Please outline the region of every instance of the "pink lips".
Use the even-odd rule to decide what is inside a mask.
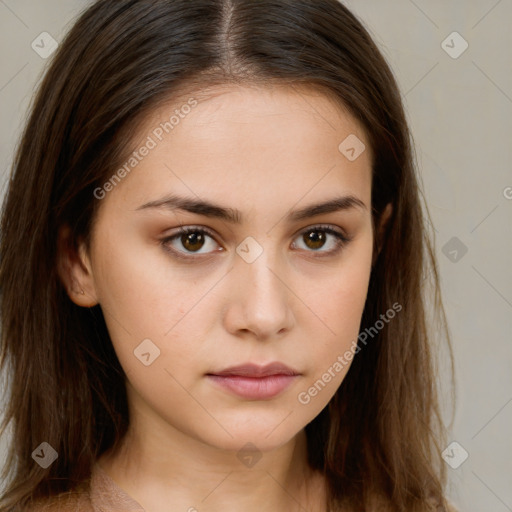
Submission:
[[[215,373],[207,374],[207,377],[218,385],[243,398],[254,400],[262,400],[272,398],[286,389],[299,374],[299,373],[283,364],[276,362],[264,366],[260,366],[253,364],[246,364],[226,369]]]

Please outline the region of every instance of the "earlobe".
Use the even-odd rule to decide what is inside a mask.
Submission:
[[[57,258],[57,268],[59,276],[71,300],[76,304],[82,307],[92,307],[98,304],[90,260],[84,242],[80,241],[78,249],[71,243],[71,231],[68,225],[61,227],[58,235]]]

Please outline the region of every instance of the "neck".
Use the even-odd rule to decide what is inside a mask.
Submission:
[[[228,451],[213,447],[173,429],[170,436],[168,423],[161,432],[153,428],[150,435],[141,435],[145,431],[140,423],[131,426],[116,454],[103,454],[98,463],[114,480],[122,488],[145,509],[153,512],[168,511],[171,503],[174,510],[207,512],[221,510],[227,512],[243,510],[247,512],[276,511],[297,511],[306,509],[312,511],[326,511],[326,501],[323,477],[308,466],[306,436],[303,429],[287,443],[273,450],[260,453]]]

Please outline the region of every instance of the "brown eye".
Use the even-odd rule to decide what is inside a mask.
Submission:
[[[318,257],[335,255],[347,244],[352,240],[352,238],[328,226],[321,226],[315,226],[304,231],[299,236],[298,241],[296,244],[299,249],[303,249],[307,252],[318,252]]]
[[[185,257],[204,256],[215,251],[218,247],[212,234],[204,228],[194,227],[188,228],[180,228],[177,233],[162,240],[162,245],[169,251],[179,257]]]
[[[311,230],[303,234],[303,239],[306,245],[310,248],[314,250],[320,249],[325,243],[327,238],[325,233],[320,230]]]
[[[183,247],[189,251],[193,252],[197,251],[201,249],[205,242],[204,233],[197,231],[181,235],[180,240]]]
[[[219,251],[223,251],[215,241],[215,237],[210,231],[200,227],[181,227],[176,234],[167,237],[161,241],[164,248],[178,258],[193,260],[201,256],[205,257]],[[319,253],[314,256],[320,257],[333,256],[339,252],[342,248],[352,240],[352,238],[328,226],[315,226],[304,231],[298,237],[298,241],[293,244],[294,248],[297,246],[304,251],[312,253]]]

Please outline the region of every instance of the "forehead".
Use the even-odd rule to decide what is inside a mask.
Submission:
[[[361,125],[339,101],[312,87],[276,85],[271,87],[234,85],[217,87],[193,93],[185,93],[163,102],[147,116],[134,134],[130,147],[134,152],[146,146],[151,148],[130,170],[111,196],[122,196],[140,204],[154,199],[165,192],[179,192],[215,200],[242,210],[245,199],[278,203],[298,202],[304,196],[324,195],[334,187],[353,195],[367,196],[371,187],[371,152],[365,131]],[[352,162],[341,150],[346,139],[359,141],[365,150]]]
[[[215,122],[234,122],[238,127],[245,125],[254,128],[260,123],[275,122],[268,126],[270,132],[273,125],[284,122],[292,116],[296,118],[302,117],[305,123],[304,128],[325,130],[329,128],[333,130],[345,129],[357,132],[364,138],[366,137],[364,126],[352,115],[350,111],[332,90],[307,84],[291,84],[275,83],[271,85],[252,84],[248,83],[243,85],[223,84],[202,89],[186,91],[182,88],[166,100],[160,101],[159,105],[146,115],[135,134],[135,138],[144,136],[161,123],[168,121],[173,114],[177,114],[183,121],[183,112],[191,110],[193,115],[185,112],[185,116],[194,120],[187,122],[197,129],[204,124],[209,125]],[[197,102],[198,107],[186,108],[192,101]]]

